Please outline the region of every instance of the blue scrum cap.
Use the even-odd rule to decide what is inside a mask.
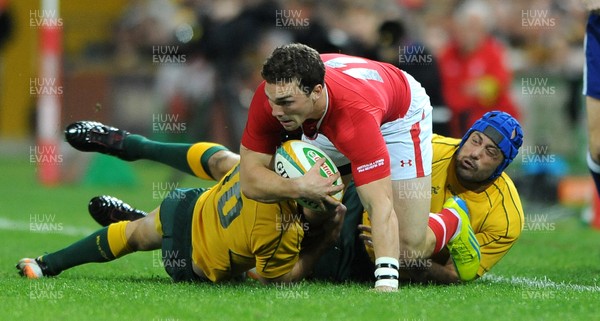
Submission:
[[[483,117],[476,121],[463,137],[459,147],[461,148],[472,133],[476,131],[482,132],[494,142],[504,155],[504,160],[490,177],[489,180],[492,180],[500,176],[517,155],[523,141],[523,133],[520,125],[518,121],[508,113],[499,111],[486,112]]]

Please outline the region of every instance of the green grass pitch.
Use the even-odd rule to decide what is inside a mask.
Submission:
[[[32,257],[66,246],[98,228],[87,213],[87,201],[93,196],[103,194],[115,195],[142,209],[149,210],[160,204],[160,196],[172,172],[162,166],[143,161],[125,165],[125,169],[135,174],[137,181],[133,186],[106,186],[75,184],[49,188],[36,184],[35,167],[24,158],[0,160],[0,241],[0,320],[293,320],[568,320],[600,320],[600,232],[591,230],[574,217],[560,220],[543,216],[544,212],[536,211],[544,219],[542,224],[530,224],[515,247],[486,277],[470,284],[458,286],[432,286],[412,285],[404,286],[396,293],[381,294],[369,291],[369,285],[351,284],[302,283],[284,287],[264,287],[250,281],[240,284],[209,285],[173,284],[160,265],[159,252],[136,253],[119,260],[104,264],[89,264],[66,271],[55,278],[31,281],[18,276],[14,265],[21,257]],[[176,187],[198,186],[204,183],[185,177]]]

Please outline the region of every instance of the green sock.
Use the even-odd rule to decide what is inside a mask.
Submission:
[[[41,261],[46,263],[49,271],[51,275],[55,275],[69,268],[86,263],[97,262],[107,262],[115,259],[109,246],[108,237],[108,227],[104,227],[81,240],[59,251],[42,256]]]
[[[129,156],[139,159],[145,159],[159,162],[177,169],[195,176],[195,174],[189,166],[187,160],[187,153],[192,144],[178,143],[163,143],[150,140],[140,135],[133,134],[126,137],[124,143],[124,149]]]

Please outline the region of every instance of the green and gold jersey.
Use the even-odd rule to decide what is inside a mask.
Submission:
[[[298,261],[304,232],[295,202],[289,201],[270,204],[261,203],[247,198],[240,192],[239,163],[216,185],[200,197],[195,206],[192,223],[192,258],[195,264],[200,267],[209,279],[214,282],[225,280],[255,267],[258,274],[265,278],[276,278],[289,272]]]

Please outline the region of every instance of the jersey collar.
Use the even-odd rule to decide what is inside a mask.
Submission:
[[[302,129],[304,136],[311,140],[315,140],[317,138],[319,131],[319,129],[324,119],[327,114],[329,105],[329,99],[328,90],[326,85],[324,85],[324,90],[326,98],[326,103],[325,110],[323,114],[319,120],[315,123],[314,121],[310,121],[307,125],[305,121],[306,126],[305,127],[303,123]]]

